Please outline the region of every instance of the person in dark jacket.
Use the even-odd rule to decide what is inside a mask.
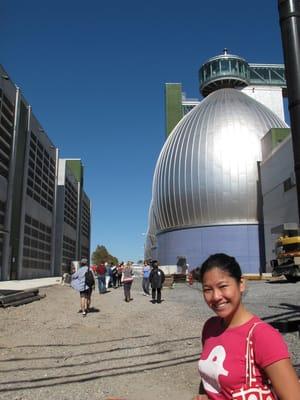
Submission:
[[[163,284],[165,280],[165,275],[163,271],[159,268],[158,267],[158,263],[155,259],[151,264],[152,264],[152,270],[151,270],[149,278],[152,290],[152,302],[155,303],[161,303],[161,290],[163,286]]]
[[[118,288],[117,287],[117,283],[118,275],[117,266],[112,264],[111,268],[112,276],[112,284],[114,289]]]

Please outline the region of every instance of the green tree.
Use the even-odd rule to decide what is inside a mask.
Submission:
[[[92,255],[92,263],[96,265],[107,262],[109,263],[113,263],[114,265],[118,264],[118,259],[110,254],[107,250],[105,246],[101,245],[97,245],[96,249],[95,250]]]

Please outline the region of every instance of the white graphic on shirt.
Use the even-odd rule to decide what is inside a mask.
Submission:
[[[207,359],[205,360],[201,359],[198,363],[198,367],[202,378],[204,389],[213,393],[220,393],[219,375],[223,375],[228,376],[228,371],[224,369],[223,364],[226,356],[226,352],[223,346],[219,345],[212,349]]]

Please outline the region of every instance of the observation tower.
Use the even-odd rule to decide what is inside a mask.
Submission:
[[[204,97],[216,90],[223,88],[247,87],[250,83],[250,68],[248,63],[243,58],[228,53],[227,49],[225,48],[222,54],[211,58],[202,65],[199,71],[200,92]]]

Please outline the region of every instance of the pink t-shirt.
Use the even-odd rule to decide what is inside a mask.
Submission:
[[[241,388],[245,383],[245,369],[246,339],[249,331],[253,324],[258,321],[263,322],[256,316],[244,324],[237,327],[224,329],[221,318],[217,317],[210,318],[204,325],[202,336],[203,348],[198,365],[199,372],[201,376],[205,391],[211,400],[232,399],[231,394],[232,390]],[[280,333],[267,323],[264,322],[256,326],[252,334],[252,338],[255,362],[257,367],[255,375],[258,383],[262,382],[262,377],[259,368],[263,368],[277,361],[284,359],[289,358],[288,348]]]

